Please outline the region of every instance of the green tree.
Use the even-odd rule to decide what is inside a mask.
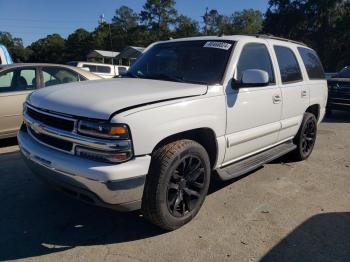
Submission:
[[[113,50],[118,50],[118,51],[122,50],[125,46],[134,44],[137,36],[138,36],[137,31],[139,18],[137,14],[130,8],[125,6],[121,6],[121,7],[115,10],[115,15],[112,19],[111,28],[112,40]]]
[[[232,33],[239,34],[256,34],[260,32],[261,32],[263,25],[263,15],[259,10],[249,9],[245,9],[244,11],[238,12],[233,13],[231,20],[232,20]]]
[[[219,14],[219,13],[217,10],[213,9],[208,12],[205,13],[203,17],[204,26],[203,30],[206,35],[215,35],[219,34],[223,26],[223,20],[225,20],[224,16]]]
[[[265,15],[264,28],[264,32],[271,33],[277,36],[281,36],[304,42],[314,48],[318,53],[327,70],[336,70],[345,65],[344,57],[349,57],[350,39],[347,27],[350,14],[349,1],[341,0],[270,0],[268,9]]]
[[[112,19],[112,24],[117,27],[121,29],[124,33],[128,33],[129,30],[134,28],[138,26],[139,17],[138,16],[132,9],[126,6],[121,6],[120,8],[116,9],[115,14],[115,15]]]
[[[64,56],[67,61],[81,61],[86,59],[86,55],[93,49],[94,45],[92,34],[84,29],[81,28],[76,30],[76,31],[69,35],[65,43],[65,54]]]
[[[64,55],[65,49],[65,39],[63,38],[58,34],[51,34],[53,35],[49,35],[44,38],[38,40],[38,41],[34,42],[28,47],[32,52],[32,53],[28,59],[32,62],[36,62],[59,63],[64,63],[65,61]]]
[[[8,50],[14,61],[15,62],[26,62],[30,54],[30,50],[24,48],[22,39],[20,38],[14,37],[8,32],[1,32],[0,30],[0,43],[4,44]]]
[[[147,0],[143,7],[143,8],[140,14],[141,21],[149,28],[154,36],[154,41],[158,40],[165,39],[171,36],[169,26],[174,24],[176,22],[177,12],[175,8],[174,9],[175,4],[175,0]]]
[[[182,15],[180,15],[176,20],[176,22],[174,32],[174,37],[178,38],[182,37],[186,37],[197,36],[200,34],[199,26],[198,22],[186,16]]]

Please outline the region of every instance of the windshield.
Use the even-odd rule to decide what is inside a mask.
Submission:
[[[336,75],[336,78],[350,78],[350,67],[347,67],[343,69]]]
[[[128,70],[125,76],[149,79],[155,79],[180,82],[193,83],[212,85],[221,83],[230,55],[234,45],[234,41],[184,41],[180,42],[161,43],[154,46],[136,61],[134,65]]]

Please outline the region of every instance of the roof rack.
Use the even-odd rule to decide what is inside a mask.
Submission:
[[[300,42],[284,38],[280,37],[277,37],[270,34],[236,34],[239,35],[251,36],[253,37],[266,39],[270,39],[282,41],[288,42],[301,45],[304,46],[308,46],[304,43]]]

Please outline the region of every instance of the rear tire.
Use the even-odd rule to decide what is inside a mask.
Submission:
[[[147,177],[144,192],[142,206],[142,211],[146,219],[161,228],[168,230],[174,230],[182,226],[190,221],[196,216],[204,201],[209,188],[211,170],[209,157],[205,149],[199,144],[191,140],[180,140],[164,146],[155,151],[153,155],[149,173]]]
[[[301,126],[295,138],[294,137],[294,142],[297,146],[297,147],[292,153],[292,154],[295,159],[295,160],[300,161],[307,159],[311,154],[313,150],[315,143],[317,135],[317,120],[315,116],[313,114],[306,112],[303,119]]]

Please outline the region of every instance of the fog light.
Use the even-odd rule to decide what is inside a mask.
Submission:
[[[113,151],[108,152],[91,149],[89,149],[81,147],[76,147],[76,155],[89,159],[96,161],[102,162],[115,163],[119,163],[124,162],[131,159],[133,153],[129,152],[125,152]]]

